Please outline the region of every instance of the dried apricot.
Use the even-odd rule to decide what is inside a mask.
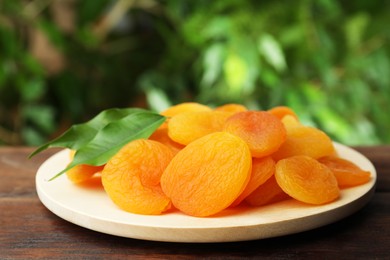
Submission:
[[[234,202],[231,206],[232,207],[239,205],[243,200],[261,185],[265,183],[270,177],[274,175],[275,169],[275,163],[273,159],[269,156],[262,158],[253,158],[252,161],[252,165],[251,176],[249,181],[245,189],[240,195]]]
[[[319,162],[325,165],[332,170],[335,176],[340,187],[350,187],[360,185],[368,182],[371,177],[371,172],[363,170],[358,166],[352,162],[342,158],[334,156],[326,156],[318,159]]]
[[[211,133],[221,131],[226,120],[231,114],[227,112],[217,111],[201,111],[199,112],[184,112],[172,117],[168,124],[168,134],[171,139],[181,144],[186,145],[199,138]]]
[[[286,116],[282,121],[285,125],[287,132],[287,137],[286,141],[282,144],[278,151],[272,155],[275,160],[278,160],[286,158],[297,155],[305,155],[310,156],[316,159],[325,156],[331,155],[335,153],[335,151],[333,143],[329,136],[322,131],[316,128],[302,125],[291,116]]]
[[[171,207],[170,199],[162,192],[160,184],[160,177],[174,155],[170,148],[158,142],[151,140],[138,139],[129,143],[124,147],[108,161],[102,172],[102,182],[105,190],[113,202],[118,206],[124,210],[132,213],[153,215],[160,214]]]
[[[298,120],[298,117],[296,113],[290,108],[286,106],[277,106],[268,110],[268,112],[276,116],[280,119],[282,119],[286,116],[288,115],[293,117]]]
[[[299,122],[297,118],[291,115],[285,115],[281,120],[286,129],[287,130],[288,130],[294,127],[298,127],[302,126],[300,122]]]
[[[228,118],[224,126],[224,131],[237,135],[245,141],[248,145],[253,157],[263,157],[271,154],[278,150],[281,145],[283,144],[286,139],[286,131],[284,125],[281,123],[280,119],[270,113],[263,111],[246,111],[244,112],[240,112]]]
[[[161,186],[164,192],[171,200],[174,206],[186,214],[193,216],[203,217],[213,215],[228,207],[242,192],[245,188],[250,178],[251,166],[252,161],[249,149],[247,145],[243,140],[236,136],[225,132],[217,132],[205,136],[194,141],[181,150],[171,161],[161,177]]]
[[[240,112],[247,111],[247,108],[240,104],[231,103],[223,105],[222,105],[215,108],[216,111],[222,111],[234,113]]]
[[[86,181],[93,177],[95,174],[100,172],[103,170],[104,166],[94,166],[85,164],[81,164],[69,169],[66,173],[68,179],[74,183],[81,183]],[[71,150],[70,154],[70,158],[73,159],[75,151]]]
[[[95,174],[100,172],[103,170],[104,166],[95,166],[83,164],[81,164],[75,166],[66,172],[66,174],[69,180],[70,180],[74,183],[81,183],[86,181],[93,177]]]
[[[154,140],[159,142],[167,146],[172,149],[172,150],[175,154],[183,148],[185,146],[174,141],[169,137],[168,132],[168,128],[167,124],[162,124],[149,138],[150,140]]]
[[[290,198],[280,187],[276,181],[275,176],[276,175],[272,175],[265,183],[261,185],[254,191],[245,199],[245,202],[253,206],[261,206],[269,204],[274,203]]]
[[[278,184],[282,189],[285,192],[292,197],[299,201],[311,204],[323,204],[331,202],[338,198],[340,193],[336,178],[330,169],[316,160],[308,156],[299,155],[291,157],[278,161],[276,165],[275,177]]]
[[[209,107],[205,105],[194,102],[185,102],[170,107],[160,113],[160,114],[165,116],[170,117],[174,116],[183,112],[204,111],[209,111],[213,110]]]

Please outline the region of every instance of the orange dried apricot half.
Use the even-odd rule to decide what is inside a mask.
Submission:
[[[298,120],[298,117],[296,113],[290,108],[286,106],[277,106],[268,110],[268,112],[276,116],[280,119],[282,119],[286,116],[288,115],[293,117]]]
[[[67,178],[72,182],[75,183],[82,183],[92,178],[95,174],[100,172],[103,170],[104,166],[95,166],[84,164],[80,164],[66,171]],[[70,152],[70,158],[73,159],[75,152],[76,151],[72,150]]]
[[[305,155],[310,156],[316,159],[326,156],[334,154],[335,152],[334,146],[332,141],[329,136],[322,131],[318,129],[313,127],[305,126],[301,124],[290,116],[286,116],[282,121],[285,125],[287,132],[287,139],[276,152],[272,155],[275,160],[279,160],[285,158],[297,155]]]
[[[276,165],[275,177],[278,184],[285,193],[299,201],[311,204],[323,204],[331,202],[335,200],[339,197],[340,192],[337,181],[332,171],[327,167],[311,157],[301,155],[291,157],[278,161]]]
[[[211,133],[221,131],[226,120],[231,114],[227,112],[217,111],[202,111],[198,112],[184,112],[172,117],[168,124],[168,134],[170,138],[176,142],[181,144],[186,145],[199,138]]]
[[[222,105],[215,108],[216,111],[222,111],[234,113],[240,112],[247,111],[247,108],[244,106],[240,104],[233,103],[229,103],[229,104]]]
[[[245,199],[245,202],[252,206],[263,206],[265,205],[274,203],[290,198],[280,187],[276,181],[275,176],[276,175],[272,175],[265,183],[261,185],[254,191]]]
[[[69,180],[70,180],[74,183],[81,183],[86,181],[92,178],[95,174],[100,172],[103,170],[104,166],[95,166],[83,164],[79,164],[81,165],[77,165],[66,172],[66,174]]]
[[[268,112],[262,111],[243,111],[245,112],[240,112],[228,118],[225,123],[224,127],[224,131],[237,135],[245,141],[248,145],[253,157],[263,157],[271,154],[278,150],[281,145],[286,141],[286,131],[284,126],[281,122],[280,119]]]
[[[154,140],[159,142],[169,147],[175,154],[183,148],[185,146],[174,141],[169,137],[168,132],[168,128],[167,124],[162,124],[149,138],[150,140]]]
[[[205,136],[194,141],[177,153],[164,172],[161,178],[161,187],[165,194],[169,197],[176,208],[188,215],[200,217],[204,217],[216,214],[231,205],[236,198],[240,195],[245,188],[250,178],[251,166],[252,161],[249,149],[247,145],[243,140],[236,136],[226,132],[217,132]]]
[[[319,162],[325,165],[332,170],[335,176],[340,187],[350,187],[360,185],[368,182],[371,177],[371,172],[363,170],[358,166],[352,162],[348,160],[339,157],[333,156],[326,156],[318,159]]]
[[[160,178],[163,172],[173,157],[173,152],[166,146],[158,142],[151,140],[138,139],[127,144],[116,154],[108,161],[102,172],[102,182],[105,190],[112,201],[123,210],[133,213],[153,215],[160,214],[170,208],[170,200],[162,191],[160,184]]]
[[[287,131],[292,128],[297,127],[301,127],[302,125],[298,120],[298,119],[291,115],[285,115],[281,120]]]
[[[203,111],[209,111],[213,110],[209,107],[205,105],[199,103],[193,102],[185,102],[170,107],[160,113],[162,115],[169,117],[171,117],[184,112]]]
[[[269,156],[262,158],[253,158],[252,161],[252,167],[251,176],[249,181],[245,189],[244,190],[231,206],[232,207],[239,205],[242,201],[261,185],[265,183],[270,177],[274,175],[275,169],[275,163],[273,159]]]

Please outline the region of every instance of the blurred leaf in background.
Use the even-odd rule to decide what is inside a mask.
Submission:
[[[0,144],[15,145],[37,145],[56,136],[72,124],[87,120],[105,108],[136,106],[159,111],[173,104],[191,100],[214,106],[230,102],[241,103],[252,109],[266,109],[278,105],[288,105],[297,112],[304,123],[322,128],[335,140],[350,145],[366,145],[390,142],[390,118],[387,114],[390,108],[390,50],[389,46],[390,2],[382,0],[339,1],[335,0],[261,1],[217,0],[213,1],[151,0],[96,0],[92,1],[70,0],[1,0],[0,5]]]

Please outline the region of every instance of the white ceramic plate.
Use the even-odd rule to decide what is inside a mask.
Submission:
[[[36,176],[36,189],[41,202],[52,212],[65,220],[89,229],[118,236],[140,239],[160,241],[181,242],[221,242],[251,240],[286,235],[313,229],[339,220],[357,211],[369,201],[374,192],[376,179],[376,171],[371,162],[361,154],[351,148],[335,143],[335,147],[341,156],[354,162],[362,168],[372,173],[372,178],[370,182],[360,186],[342,190],[340,199],[330,204],[315,206],[303,204],[292,199],[263,207],[251,207],[226,210],[214,217],[202,218],[191,217],[177,212],[156,216],[147,216],[128,213],[116,207],[111,201],[101,187],[90,187],[74,185],[67,178],[65,174],[50,182],[46,181],[66,166],[69,161],[69,155],[67,150],[61,151],[51,157],[41,165]]]

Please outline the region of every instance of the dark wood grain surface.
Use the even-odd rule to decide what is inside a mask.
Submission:
[[[369,158],[377,169],[378,178],[376,191],[371,201],[364,207],[356,213],[338,222],[313,230],[291,235],[275,238],[243,242],[227,243],[214,243],[198,244],[157,242],[132,239],[113,236],[92,231],[68,222],[58,217],[45,208],[37,196],[35,188],[35,174],[41,163],[58,150],[53,149],[46,151],[31,159],[26,159],[34,148],[22,147],[0,147],[0,259],[29,259],[33,258],[46,259],[167,259],[173,258],[180,259],[244,259],[248,258],[281,259],[390,259],[390,146],[376,146],[374,147],[357,147],[355,148]]]

